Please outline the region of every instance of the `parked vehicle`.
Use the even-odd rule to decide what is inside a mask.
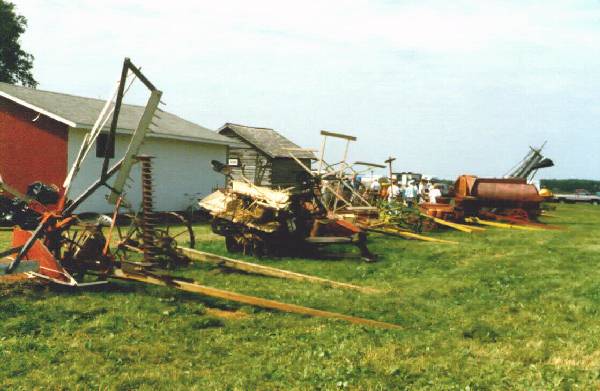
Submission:
[[[581,202],[590,203],[596,205],[600,204],[600,197],[598,194],[594,194],[584,189],[576,189],[574,194],[555,194],[553,199],[555,202],[566,203],[574,203]]]

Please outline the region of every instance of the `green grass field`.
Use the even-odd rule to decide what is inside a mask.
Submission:
[[[0,285],[0,389],[119,389],[168,390],[341,389],[379,390],[402,389],[460,390],[509,389],[597,389],[600,385],[600,207],[561,204],[545,221],[566,228],[562,231],[535,232],[494,229],[470,235],[454,231],[435,233],[436,237],[461,241],[459,245],[434,244],[371,235],[369,247],[383,259],[372,265],[355,260],[331,261],[296,259],[262,259],[262,264],[382,289],[382,294],[364,294],[310,284],[228,272],[201,264],[179,272],[203,284],[267,298],[399,324],[402,330],[373,329],[321,318],[312,318],[260,309],[163,288],[121,281],[93,290],[68,291],[26,284]],[[198,226],[199,249],[225,254],[224,241]],[[0,242],[6,246],[11,234],[2,231]]]

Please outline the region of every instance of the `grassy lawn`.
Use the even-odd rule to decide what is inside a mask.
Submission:
[[[400,324],[403,330],[372,329],[331,320],[268,311],[143,284],[119,282],[91,290],[68,291],[28,285],[0,285],[0,389],[198,389],[370,389],[377,390],[400,389],[594,389],[600,387],[600,207],[561,204],[546,221],[567,230],[535,232],[494,229],[470,235],[449,230],[434,236],[461,241],[459,246],[410,241],[372,235],[369,247],[383,259],[372,265],[355,260],[332,261],[296,259],[264,259],[259,262],[290,270],[382,289],[382,294],[366,294],[259,276],[230,273],[204,265],[196,265],[178,273],[193,278],[203,284],[267,298]],[[225,254],[222,238],[208,233],[208,227],[197,227],[200,249]],[[5,246],[11,235],[2,231],[0,241]]]

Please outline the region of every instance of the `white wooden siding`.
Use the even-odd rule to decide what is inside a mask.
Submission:
[[[174,211],[186,209],[191,203],[195,193],[201,193],[200,197],[208,195],[216,187],[223,187],[225,180],[224,176],[212,170],[210,160],[225,161],[227,150],[226,145],[208,144],[187,141],[153,138],[147,138],[142,148],[141,153],[154,156],[153,164],[154,170],[154,190],[155,208],[159,211]],[[80,194],[91,184],[99,178],[103,159],[95,156],[95,145],[90,152],[79,173],[73,182],[69,196],[73,198]],[[103,188],[94,194],[78,208],[77,212],[92,212],[107,213],[112,211],[112,206],[105,200],[110,190]],[[131,203],[135,210],[139,208],[141,200],[140,175],[139,165],[135,164],[130,175],[131,179],[126,187],[126,197]],[[71,128],[69,132],[68,143],[68,168],[72,165],[84,137],[86,130]],[[117,135],[115,151],[115,159],[111,159],[112,164],[124,155],[129,141],[130,135]]]

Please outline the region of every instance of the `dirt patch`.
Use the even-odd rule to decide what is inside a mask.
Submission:
[[[206,313],[213,316],[219,317],[225,319],[239,320],[248,318],[249,314],[246,313],[241,311],[229,311],[213,308],[206,308]]]

